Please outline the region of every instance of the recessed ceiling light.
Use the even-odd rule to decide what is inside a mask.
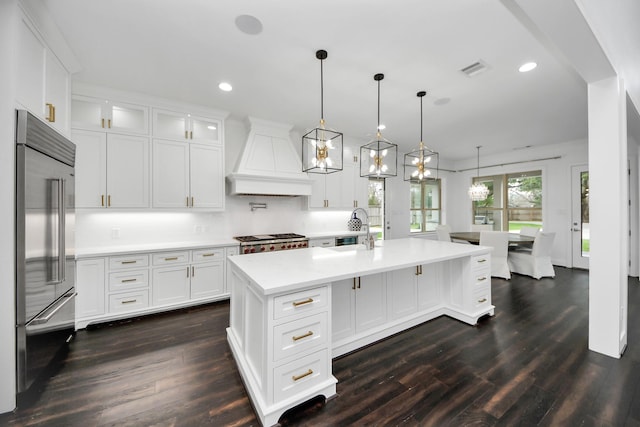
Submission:
[[[533,62],[529,62],[524,64],[519,67],[519,72],[527,72],[532,70],[536,68],[537,67],[537,63]]]
[[[260,20],[255,17],[251,15],[240,15],[236,17],[235,22],[236,27],[242,32],[246,34],[252,35],[256,35],[262,32],[263,26]]]
[[[232,91],[232,89],[233,89],[231,84],[227,82],[221,82],[218,86],[220,90],[227,92]]]
[[[207,129],[211,130],[215,130],[217,129],[215,125],[209,125],[208,124]]]

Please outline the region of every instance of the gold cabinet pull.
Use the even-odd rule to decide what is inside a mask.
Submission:
[[[108,195],[107,198],[107,206],[110,207],[111,207],[111,195]]]
[[[215,256],[215,253],[206,253],[201,256],[205,257]]]
[[[121,264],[134,264],[138,261],[136,260],[131,260],[127,261],[122,261]]]
[[[356,278],[358,279],[358,281],[357,288],[360,289],[361,287],[361,277]]]
[[[101,195],[101,206],[104,207],[105,205],[105,196],[103,195]]]
[[[193,139],[193,131],[190,131],[190,139]]]
[[[356,279],[354,276],[353,281],[352,290],[355,290],[356,288]]]
[[[481,276],[483,277],[478,277],[477,280],[479,281],[483,281],[487,280],[487,277],[485,276]]]
[[[164,258],[166,262],[167,261],[174,261],[178,259],[177,255],[176,257],[166,257]]]
[[[191,276],[194,277],[195,277],[195,267],[193,266],[191,266]]]
[[[136,279],[123,279],[122,278],[121,283],[126,283],[135,282],[138,280]]]
[[[483,263],[487,261],[486,259],[481,259],[476,262],[480,263]]]
[[[187,278],[191,277],[190,276],[190,269],[187,265],[186,269],[187,273]]]
[[[194,207],[194,198],[192,195],[191,200],[191,207]]]
[[[101,127],[104,128],[105,128],[105,120],[103,117],[101,120]]]
[[[314,302],[313,298],[310,298],[310,297],[306,299],[301,301],[296,301],[292,302],[293,306],[296,307],[303,305],[312,303]]]
[[[292,376],[292,380],[295,381],[297,381],[303,378],[313,374],[313,373],[312,369],[309,369],[308,371],[302,374]]]
[[[422,265],[417,266],[419,267],[419,272],[421,276],[423,273]]]
[[[294,342],[302,339],[313,335],[313,333],[312,331],[308,331],[308,332],[302,335],[297,336],[293,336],[292,339]]]
[[[108,126],[109,130],[111,127],[111,119],[109,119],[107,120]]]
[[[50,103],[46,103],[46,105],[48,108],[48,114],[46,118],[47,121],[51,122],[55,122],[55,107],[54,105]]]
[[[415,275],[417,275],[415,276],[420,275],[420,266],[416,266],[416,270]]]
[[[127,304],[134,303],[138,300],[136,299],[132,299],[134,300],[125,300],[121,301],[121,304]]]
[[[186,200],[186,207],[189,207],[189,198],[187,195]]]
[[[483,303],[487,301],[487,299],[485,298],[483,298],[477,301],[480,303]]]
[[[188,139],[188,132],[189,131],[185,130],[185,139]]]

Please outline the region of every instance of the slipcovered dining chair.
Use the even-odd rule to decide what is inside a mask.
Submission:
[[[520,230],[520,234],[526,236],[535,237],[538,232],[539,232],[540,228],[541,227],[527,226],[522,226]]]
[[[551,260],[550,255],[555,233],[538,232],[535,238],[531,252],[513,251],[509,253],[508,260],[509,266],[512,272],[530,276],[536,279],[543,277],[555,277],[555,272]]]
[[[491,276],[495,277],[499,277],[510,280],[511,276],[507,258],[509,237],[507,232],[497,231],[481,231],[479,244],[482,246],[488,246],[493,248],[491,255]]]
[[[493,229],[493,225],[491,224],[471,224],[471,231],[473,232],[488,231],[492,231]]]
[[[444,224],[441,224],[436,227],[436,231],[437,235],[439,241],[444,241],[451,242],[450,231],[451,231],[449,226]]]

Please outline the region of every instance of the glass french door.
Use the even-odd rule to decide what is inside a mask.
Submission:
[[[571,189],[572,209],[572,224],[571,228],[572,240],[572,264],[574,268],[578,268],[589,269],[589,263],[590,242],[589,225],[589,174],[587,165],[572,166],[572,185]]]

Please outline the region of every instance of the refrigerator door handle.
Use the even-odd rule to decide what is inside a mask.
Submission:
[[[37,325],[46,324],[51,318],[55,316],[58,311],[62,309],[65,305],[72,301],[77,295],[77,292],[71,292],[73,293],[68,293],[61,298],[56,306],[50,311],[46,315],[34,317],[26,326],[33,326]]]
[[[59,225],[58,230],[59,235],[58,242],[59,246],[58,251],[58,276],[60,284],[66,280],[66,243],[65,241],[66,233],[66,181],[62,178],[58,179],[59,185],[59,189],[58,193],[59,197],[58,206],[59,211],[58,216]]]

